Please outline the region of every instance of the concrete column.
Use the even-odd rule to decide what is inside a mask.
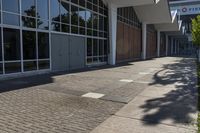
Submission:
[[[166,56],[168,56],[168,51],[169,47],[168,42],[169,44],[169,38],[167,34],[166,37]]]
[[[146,60],[146,55],[147,49],[146,51],[147,43],[147,24],[143,22],[142,25],[142,59],[145,60]]]
[[[160,57],[160,31],[157,31],[157,57]]]
[[[109,31],[110,47],[109,62],[110,65],[115,65],[116,63],[116,44],[117,28],[117,6],[113,5],[115,4],[109,3],[108,7],[109,9]]]

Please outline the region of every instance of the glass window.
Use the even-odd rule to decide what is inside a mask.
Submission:
[[[38,66],[39,64],[39,68],[40,70],[43,69],[49,69],[50,67],[50,61],[49,60],[45,60],[43,61],[39,61]]]
[[[38,58],[41,59],[45,59],[49,58],[49,35],[50,34],[46,33],[39,32],[38,35]]]
[[[108,45],[107,40],[104,40],[104,55],[107,55],[108,53],[108,47],[109,49]]]
[[[92,16],[92,12],[88,11],[86,11],[86,16],[87,28],[92,28],[92,21],[93,23],[92,19],[93,21]]]
[[[36,59],[36,33],[32,31],[23,31],[22,35],[23,33],[23,56],[24,60]]]
[[[104,55],[104,51],[103,53],[104,49],[103,40],[99,40],[99,54],[100,56]]]
[[[35,0],[23,0],[21,1],[22,5],[21,4],[22,8],[22,15],[35,17],[36,15],[36,11]]]
[[[59,11],[60,9],[59,4],[60,6],[59,2],[60,3],[58,0],[51,0],[51,20],[54,21],[60,21],[60,15]]]
[[[3,74],[3,65],[4,64],[0,63],[0,74]]]
[[[27,17],[22,16],[22,22],[24,27],[35,28],[36,28],[36,19],[35,18]]]
[[[12,63],[5,63],[5,72],[6,74],[13,73],[21,72],[21,62],[14,62]]]
[[[8,13],[3,13],[3,24],[5,24],[19,26],[19,24],[20,20],[18,15],[16,15]]]
[[[69,25],[63,24],[61,26],[61,31],[64,32],[69,33]]]
[[[78,4],[78,0],[71,0],[72,3]]]
[[[74,26],[71,26],[71,33],[78,34],[78,27]]]
[[[78,16],[79,10],[78,12],[78,7],[71,5],[71,24],[74,25],[78,25]]]
[[[22,64],[24,64],[24,71],[30,71],[37,70],[37,62],[35,61],[26,61]]]
[[[61,21],[62,23],[66,23],[69,24],[69,4],[65,2],[61,1]]]
[[[48,16],[49,12],[48,6],[49,8],[48,4],[49,6],[48,0],[37,0],[37,17],[40,18],[47,20],[50,18],[48,17],[49,15]],[[50,0],[53,1],[58,1],[56,0]]]
[[[100,15],[99,18],[99,30],[103,31],[104,29],[104,17]]]
[[[86,14],[85,9],[79,8],[79,26],[85,27],[86,18]]]
[[[19,12],[19,0],[2,0],[2,6],[4,11],[12,12],[17,13]]]
[[[49,21],[41,20],[42,19],[37,19],[37,27],[38,29],[47,30],[49,29]]]
[[[20,60],[21,58],[20,43],[20,34],[19,30],[12,29],[6,28],[4,28],[3,30],[4,44],[3,42],[4,46],[4,55],[5,61]]]
[[[0,31],[0,63],[2,60],[2,36]],[[1,27],[0,30],[1,32]]]
[[[93,56],[98,56],[98,40],[97,39],[93,39]]]
[[[87,56],[92,56],[92,50],[93,52],[92,47],[92,39],[88,38],[87,41]]]
[[[61,27],[60,23],[56,22],[52,22],[51,25],[51,29],[54,31],[60,31],[61,28],[60,25]]]
[[[85,7],[85,0],[79,0],[79,5]]]
[[[98,15],[97,14],[93,14],[93,27],[94,29],[98,29]]]

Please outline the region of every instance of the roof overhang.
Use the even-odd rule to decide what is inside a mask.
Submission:
[[[148,5],[136,6],[134,8],[137,14],[137,15],[141,21],[146,23],[149,24],[166,23],[171,23],[172,20],[169,6],[168,0],[161,0],[155,4]]]
[[[175,11],[171,11],[172,19],[171,23],[165,23],[155,24],[155,28],[160,31],[180,31],[182,23],[182,21],[180,20],[178,20],[177,15],[177,10]]]
[[[117,6],[118,8],[123,7],[137,6],[141,5],[154,4],[159,2],[159,0],[104,0],[105,2],[109,2]]]

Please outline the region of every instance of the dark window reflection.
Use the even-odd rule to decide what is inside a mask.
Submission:
[[[35,0],[23,0],[21,1],[22,3],[22,15],[35,17],[36,15],[36,11]]]
[[[27,17],[22,16],[22,20],[23,24],[24,27],[35,28],[36,28],[36,19],[35,18]]]
[[[51,27],[52,30],[55,31],[60,31],[61,27],[60,23],[54,22],[52,22]]]
[[[4,64],[0,63],[0,74],[3,74],[3,65]]]
[[[19,12],[19,0],[2,0],[2,6],[4,11],[7,11],[17,13]]]
[[[78,34],[78,27],[74,26],[71,26],[71,33],[76,34]]]
[[[98,15],[97,14],[93,14],[93,27],[94,29],[98,29]]]
[[[104,18],[103,20],[104,17],[103,16],[99,16],[99,30],[103,31],[104,29]]]
[[[69,24],[69,4],[65,2],[61,2],[61,21],[62,23],[66,23]]]
[[[99,54],[100,56],[104,55],[103,50],[104,50],[103,46],[104,48],[103,41],[104,40],[99,40]]]
[[[5,63],[5,72],[6,74],[13,73],[21,72],[21,62],[15,62],[13,63]]]
[[[50,61],[49,60],[47,61],[39,61],[38,65],[39,63],[39,67],[40,71],[42,69],[49,69],[50,67]]]
[[[24,71],[30,71],[37,70],[37,62],[35,61],[27,61],[25,62],[24,63]]]
[[[39,59],[44,59],[49,58],[49,35],[50,34],[46,33],[39,32],[38,35],[38,54],[39,58],[38,56]]]
[[[71,0],[72,3],[78,4],[78,0]]]
[[[8,13],[3,13],[3,24],[5,24],[19,26],[19,22],[20,20],[18,15],[16,15]]]
[[[4,55],[5,61],[18,60],[22,59],[21,58],[20,43],[20,34],[19,30],[5,28],[3,29],[4,43]]]
[[[2,40],[1,31],[0,33],[0,63],[2,60]],[[0,29],[1,30],[1,27]]]
[[[92,56],[92,39],[88,38],[87,41],[87,56]]]
[[[104,40],[104,55],[107,55],[108,53],[108,49],[109,51],[108,47],[109,49],[107,40]]]
[[[38,16],[37,14],[38,18],[46,19],[46,21],[49,17],[48,16],[49,12],[48,5],[49,5],[48,0],[37,0],[37,12]],[[53,1],[57,1],[55,0],[50,0]]]
[[[63,24],[61,26],[61,31],[64,32],[69,33],[70,32],[69,29],[70,31],[69,25]]]
[[[78,7],[72,5],[71,8],[71,24],[74,25],[78,25]]]
[[[24,60],[32,59],[36,59],[36,33],[31,31],[23,31],[23,56]]]
[[[93,56],[98,56],[98,40],[97,39],[93,39]]]

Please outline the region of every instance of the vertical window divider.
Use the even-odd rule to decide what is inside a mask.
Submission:
[[[38,56],[39,58],[38,53],[38,29],[37,31],[38,25],[38,19],[39,19],[37,14],[38,10],[37,7],[38,9],[38,3],[37,5],[38,0],[35,0],[35,4],[36,8],[35,7],[36,13],[36,17],[35,15],[36,19],[36,29],[35,33],[36,31],[35,36],[36,34],[35,38],[36,40],[35,41],[36,45],[35,43],[36,47],[36,60],[37,70],[39,70],[39,63]]]
[[[48,31],[49,35],[49,51],[50,65],[50,69],[52,72],[52,61],[51,48],[51,18],[50,14],[51,10],[51,4],[50,0],[47,1],[49,2],[48,5],[49,5],[48,12],[49,10],[48,14],[48,18],[49,22],[48,20],[49,23],[49,27]]]
[[[23,40],[22,36],[23,38],[22,29],[22,5],[21,7],[22,3],[22,0],[17,1],[19,2],[19,14],[20,20],[19,18],[20,23],[19,21],[20,25],[20,44],[21,58],[21,72],[23,73],[24,72],[24,68],[23,63],[24,65],[23,52]]]
[[[2,47],[1,45],[2,49],[2,56],[3,70],[3,76],[5,73],[5,65],[4,52],[4,45],[3,32],[3,27],[1,27],[1,35],[2,41],[1,39],[2,43],[1,41]],[[3,13],[2,10],[3,12],[2,7],[2,0],[0,1],[1,3],[1,25],[3,22]]]
[[[71,9],[71,3],[69,3],[69,34],[71,34],[71,14],[72,16]]]
[[[36,43],[35,46],[36,44],[36,58],[37,70],[39,70],[39,57],[38,52],[39,54],[38,49],[38,32],[34,33],[36,34],[36,39],[35,37],[36,41],[35,39]]]

